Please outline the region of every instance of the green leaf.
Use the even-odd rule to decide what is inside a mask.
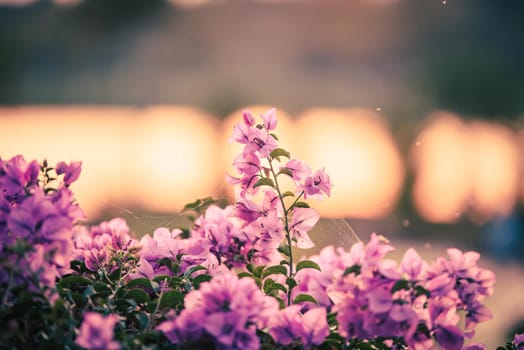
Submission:
[[[161,298],[160,301],[159,307],[160,309],[165,308],[174,308],[178,305],[183,303],[184,297],[182,293],[178,291],[171,290],[164,293]]]
[[[93,283],[92,281],[84,277],[79,276],[75,275],[70,275],[68,276],[62,277],[58,283],[58,287],[70,289],[73,285],[92,285]]]
[[[275,186],[273,180],[269,178],[265,177],[263,177],[258,180],[253,187],[255,188],[261,186],[269,186],[274,188]]]
[[[282,292],[287,293],[287,288],[282,284],[276,282],[272,284],[271,287],[270,291],[274,291],[279,290],[284,291]]]
[[[287,191],[283,193],[282,196],[283,198],[288,197],[293,197],[296,195],[291,191]]]
[[[276,134],[272,133],[269,134],[277,141],[279,141],[279,139]]]
[[[140,289],[132,289],[127,292],[124,297],[126,299],[130,299],[134,300],[137,304],[145,304],[149,302],[150,302],[150,298],[148,294],[142,290]]]
[[[271,286],[276,282],[272,281],[274,280],[268,279],[264,281],[263,287],[263,291],[267,294],[269,294],[271,290]]]
[[[237,276],[240,278],[248,277],[252,277],[253,275],[251,273],[243,271],[243,272],[238,273]]]
[[[72,298],[75,303],[77,306],[82,307],[87,304],[87,299],[83,294],[74,292],[76,293],[72,293]]]
[[[253,273],[254,265],[250,263],[246,265],[246,269],[250,272]]]
[[[391,290],[392,294],[393,293],[400,290],[409,290],[410,288],[409,281],[402,279],[403,280],[398,280],[393,286]]]
[[[297,282],[292,278],[291,277],[286,279],[286,284],[288,285],[289,289],[292,289],[297,286]]]
[[[421,286],[420,285],[416,285],[418,286],[415,286],[415,296],[417,297],[421,295],[427,295],[425,296],[430,297],[430,292]]]
[[[277,175],[284,174],[290,176],[288,177],[293,177],[292,171],[288,168],[284,167],[282,168],[281,168],[279,172],[278,171]],[[292,193],[294,197],[294,194],[292,192],[288,191],[285,193]]]
[[[77,260],[72,260],[70,264],[71,269],[77,272],[81,273],[85,271],[86,270],[84,262]]]
[[[293,207],[304,208],[310,208],[309,204],[305,202],[301,201],[297,202],[293,205]]]
[[[218,201],[211,197],[204,197],[206,198],[202,198],[198,199],[191,203],[186,204],[183,209],[182,212],[184,212],[192,210],[198,213],[200,213],[206,210],[209,206],[218,202]]]
[[[360,342],[356,345],[355,349],[362,350],[375,350],[373,346],[368,343],[364,342]]]
[[[122,269],[118,268],[109,274],[109,278],[113,281],[117,281],[120,280],[121,276],[121,270]]]
[[[338,325],[337,317],[337,313],[329,313],[327,316],[327,320],[329,325],[332,327],[334,327]],[[333,333],[327,338],[333,338],[341,340],[343,340],[343,336],[342,338],[338,333]]]
[[[172,262],[170,269],[170,270],[173,274],[177,274],[179,272],[180,268],[180,267],[179,263],[175,262]]]
[[[193,279],[193,283],[195,287],[195,289],[199,289],[201,283],[207,282],[211,280],[212,278],[212,276],[206,274],[202,274],[197,276]]]
[[[188,277],[192,275],[194,272],[199,271],[206,270],[207,272],[207,268],[204,268],[206,267],[199,265],[195,265],[197,266],[193,266],[186,270],[185,274],[184,272],[184,277]]]
[[[268,267],[263,271],[262,276],[262,278],[275,274],[281,274],[285,276],[286,276],[288,272],[286,267],[285,267],[281,265],[275,265],[273,266]]]
[[[127,287],[129,288],[138,287],[146,289],[152,289],[151,281],[147,278],[139,278],[132,280],[127,283]]]
[[[170,269],[172,261],[170,258],[164,257],[160,259],[157,262],[159,266],[165,266],[169,269]]]
[[[345,276],[349,274],[354,273],[355,275],[359,275],[361,270],[361,266],[359,265],[353,265],[352,267],[346,268],[343,274]]]
[[[288,257],[292,254],[291,253],[289,246],[286,244],[282,244],[277,248],[278,252],[279,252],[283,254]]]
[[[289,159],[290,157],[290,153],[284,149],[280,148],[275,148],[270,154],[271,158],[276,159],[274,158],[278,158],[282,156],[285,157]]]
[[[315,298],[308,294],[298,294],[295,298],[293,302],[295,304],[297,304],[303,302],[311,302],[317,304],[319,304],[318,303]]]
[[[112,290],[110,288],[106,283],[100,282],[95,282],[93,286],[96,292],[97,292],[97,296],[99,296],[102,298],[106,298],[110,295],[112,294]]]
[[[258,266],[254,268],[253,274],[255,277],[259,277],[259,279],[262,275],[263,269],[264,271],[265,266],[261,265],[263,266]]]
[[[309,260],[301,260],[296,266],[296,272],[297,272],[305,268],[310,268],[315,269],[319,271],[321,271],[320,267],[316,262]]]
[[[149,322],[149,318],[144,313],[138,312],[134,314],[134,318],[137,320],[138,326],[140,330],[143,330],[148,326]]]
[[[153,281],[155,282],[162,283],[166,280],[170,281],[170,276],[166,275],[159,275],[154,277],[153,276]]]
[[[261,344],[260,349],[261,350],[274,350],[275,348],[275,346],[274,345],[266,344]]]

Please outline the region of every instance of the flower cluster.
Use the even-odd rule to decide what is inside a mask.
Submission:
[[[94,312],[86,312],[84,315],[84,319],[80,327],[78,336],[75,341],[76,344],[86,349],[93,350],[116,350],[120,349],[120,344],[116,341],[113,340],[114,334],[114,327],[119,321],[119,317],[113,314],[106,316],[102,316],[101,314]]]
[[[325,289],[333,304],[332,310],[337,313],[339,333],[348,340],[361,339],[380,339],[387,344],[395,343],[404,345],[414,349],[431,349],[435,340],[444,349],[462,349],[465,338],[473,336],[475,324],[491,319],[490,311],[481,303],[485,297],[492,294],[495,275],[490,271],[477,266],[478,254],[473,252],[463,253],[456,249],[448,249],[449,259],[441,257],[431,264],[426,263],[412,247],[405,253],[399,265],[394,261],[383,257],[394,248],[384,238],[374,234],[367,246],[360,243],[353,246],[350,252],[340,252],[338,266],[347,266],[345,270],[337,269],[333,276],[333,282]],[[463,332],[458,325],[460,319],[459,312],[465,312],[466,328]]]
[[[10,291],[14,286],[29,282],[29,287],[36,287],[30,282],[32,274],[39,274],[38,284],[54,288],[55,280],[63,271],[68,269],[72,254],[71,233],[75,223],[84,218],[83,212],[74,201],[73,194],[69,187],[78,178],[81,166],[80,162],[65,163],[59,162],[53,170],[45,160],[41,165],[36,161],[28,162],[20,155],[5,161],[0,158],[0,253],[2,264],[0,271],[0,285]]]
[[[176,344],[184,343],[199,348],[196,344],[215,343],[220,347],[231,349],[242,349],[255,350],[260,348],[260,341],[256,333],[257,329],[262,329],[266,326],[271,315],[278,311],[278,304],[274,298],[267,296],[259,289],[254,280],[246,278],[239,279],[235,273],[227,272],[216,276],[210,281],[201,285],[200,290],[194,290],[185,296],[185,309],[179,314],[159,325],[158,329],[165,333],[169,340]]]
[[[349,251],[331,246],[323,248],[318,255],[296,261],[296,249],[314,246],[309,233],[320,217],[306,200],[326,198],[331,192],[331,181],[324,169],[313,170],[278,145],[276,111],[272,109],[257,118],[246,110],[240,123],[235,126],[231,140],[242,145],[242,151],[233,161],[235,174],[228,174],[225,179],[235,187],[236,198],[234,204],[224,205],[208,198],[188,204],[184,210],[192,212],[190,228],[161,228],[134,240],[125,220],[117,218],[89,227],[73,225],[83,216],[68,186],[79,177],[80,163],[58,163],[54,169],[36,162],[27,163],[21,156],[0,163],[0,284],[1,288],[0,327],[11,332],[0,332],[0,344],[11,344],[15,348],[156,349],[411,349],[485,349],[481,344],[465,344],[474,335],[475,325],[492,317],[483,300],[493,293],[494,273],[478,266],[479,253],[448,249],[447,256],[426,263],[414,249],[408,249],[399,263],[386,257],[394,249],[384,237],[373,233],[367,244],[357,242]],[[506,350],[524,349],[524,338],[517,334],[512,342],[506,344]]]
[[[138,252],[141,247],[138,242],[130,237],[128,224],[122,218],[115,218],[110,221],[101,223],[100,225],[91,227],[90,230],[83,226],[75,228],[73,238],[74,244],[73,259],[83,261],[88,270],[94,272],[101,270],[108,272],[112,272],[117,268],[121,268],[125,270],[133,270],[133,265],[136,260],[131,257]]]

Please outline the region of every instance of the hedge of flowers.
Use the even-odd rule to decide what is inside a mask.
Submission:
[[[85,218],[69,186],[80,176],[81,164],[60,162],[53,167],[46,162],[26,161],[22,156],[0,161],[0,349],[52,348],[81,349],[485,349],[482,345],[468,343],[478,323],[491,319],[492,315],[483,302],[493,291],[495,275],[478,265],[479,254],[450,248],[445,256],[430,262],[424,261],[414,249],[408,249],[399,263],[386,257],[393,247],[383,236],[373,234],[366,244],[359,242],[348,249],[329,246],[310,258],[297,260],[294,249],[311,248],[314,244],[308,234],[320,217],[308,202],[330,196],[331,182],[324,169],[314,170],[278,146],[276,111],[272,109],[261,115],[259,121],[246,109],[242,121],[234,127],[231,140],[244,146],[233,162],[236,174],[227,176],[226,181],[236,188],[236,203],[222,206],[211,198],[199,199],[184,208],[193,225],[184,229],[159,228],[138,240],[133,238],[125,221],[119,217],[90,228],[79,223]],[[516,335],[514,341],[498,349],[524,349],[524,335]],[[285,178],[292,188],[284,188]]]

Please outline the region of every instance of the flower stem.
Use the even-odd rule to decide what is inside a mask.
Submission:
[[[282,193],[278,182],[278,178],[272,163],[272,158],[268,157],[269,164],[271,173],[274,180],[275,188],[276,189],[283,209],[284,215],[284,227],[286,234],[286,238],[289,254],[289,261],[288,278],[292,278],[294,274],[293,266],[294,262],[293,263],[292,240],[291,235],[289,227],[289,222],[288,215],[293,206],[296,202],[300,196],[295,201],[291,207],[287,210]],[[291,288],[288,288],[287,293],[287,306],[291,305]]]

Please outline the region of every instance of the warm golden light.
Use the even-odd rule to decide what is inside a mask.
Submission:
[[[223,179],[217,175],[220,164],[217,160],[220,156],[217,146],[217,120],[196,109],[187,107],[164,107],[160,106],[150,108],[142,111],[133,123],[128,144],[126,164],[127,174],[126,178],[121,180],[127,182],[129,200],[148,210],[168,212],[178,211],[186,204],[200,198],[217,194],[217,183]]]
[[[297,121],[296,134],[301,136],[297,143],[300,157],[316,169],[324,166],[331,177],[333,185],[332,197],[322,202],[314,203],[323,216],[330,217],[381,218],[391,212],[397,201],[403,184],[404,172],[402,159],[391,135],[381,115],[375,111],[364,109],[324,109],[318,108],[305,111]]]
[[[413,198],[417,210],[422,217],[432,222],[454,222],[461,216],[470,195],[471,178],[470,151],[469,130],[459,117],[453,114],[445,112],[437,112],[430,116],[430,121],[426,128],[421,132],[412,146],[411,153],[415,169],[416,177],[413,189]]]
[[[489,220],[493,217],[504,216],[510,214],[518,196],[519,172],[519,165],[520,161],[518,143],[515,132],[501,125],[479,121],[471,124],[472,135],[471,140],[473,153],[472,158],[473,174],[472,181],[472,198],[470,202],[473,218],[479,221]]]
[[[431,115],[430,122],[417,138],[411,150],[416,176],[413,192],[413,197],[418,213],[430,222],[453,223],[467,211],[475,221],[481,222],[497,216],[507,215],[513,209],[517,195],[519,167],[518,145],[514,134],[507,128],[500,125],[477,121],[469,124],[464,123],[458,116],[445,112],[438,112]]]
[[[122,170],[122,153],[126,138],[125,132],[127,123],[132,112],[130,108],[76,106],[66,107],[30,106],[32,107],[8,108],[0,108],[0,128],[2,135],[0,146],[0,156],[4,159],[8,159],[17,154],[21,154],[27,159],[47,160],[52,164],[62,160],[67,161],[82,161],[82,173],[78,181],[72,185],[77,200],[90,219],[97,216],[101,209],[108,206],[112,200],[118,198],[123,190],[122,186],[122,180],[126,175]]]

